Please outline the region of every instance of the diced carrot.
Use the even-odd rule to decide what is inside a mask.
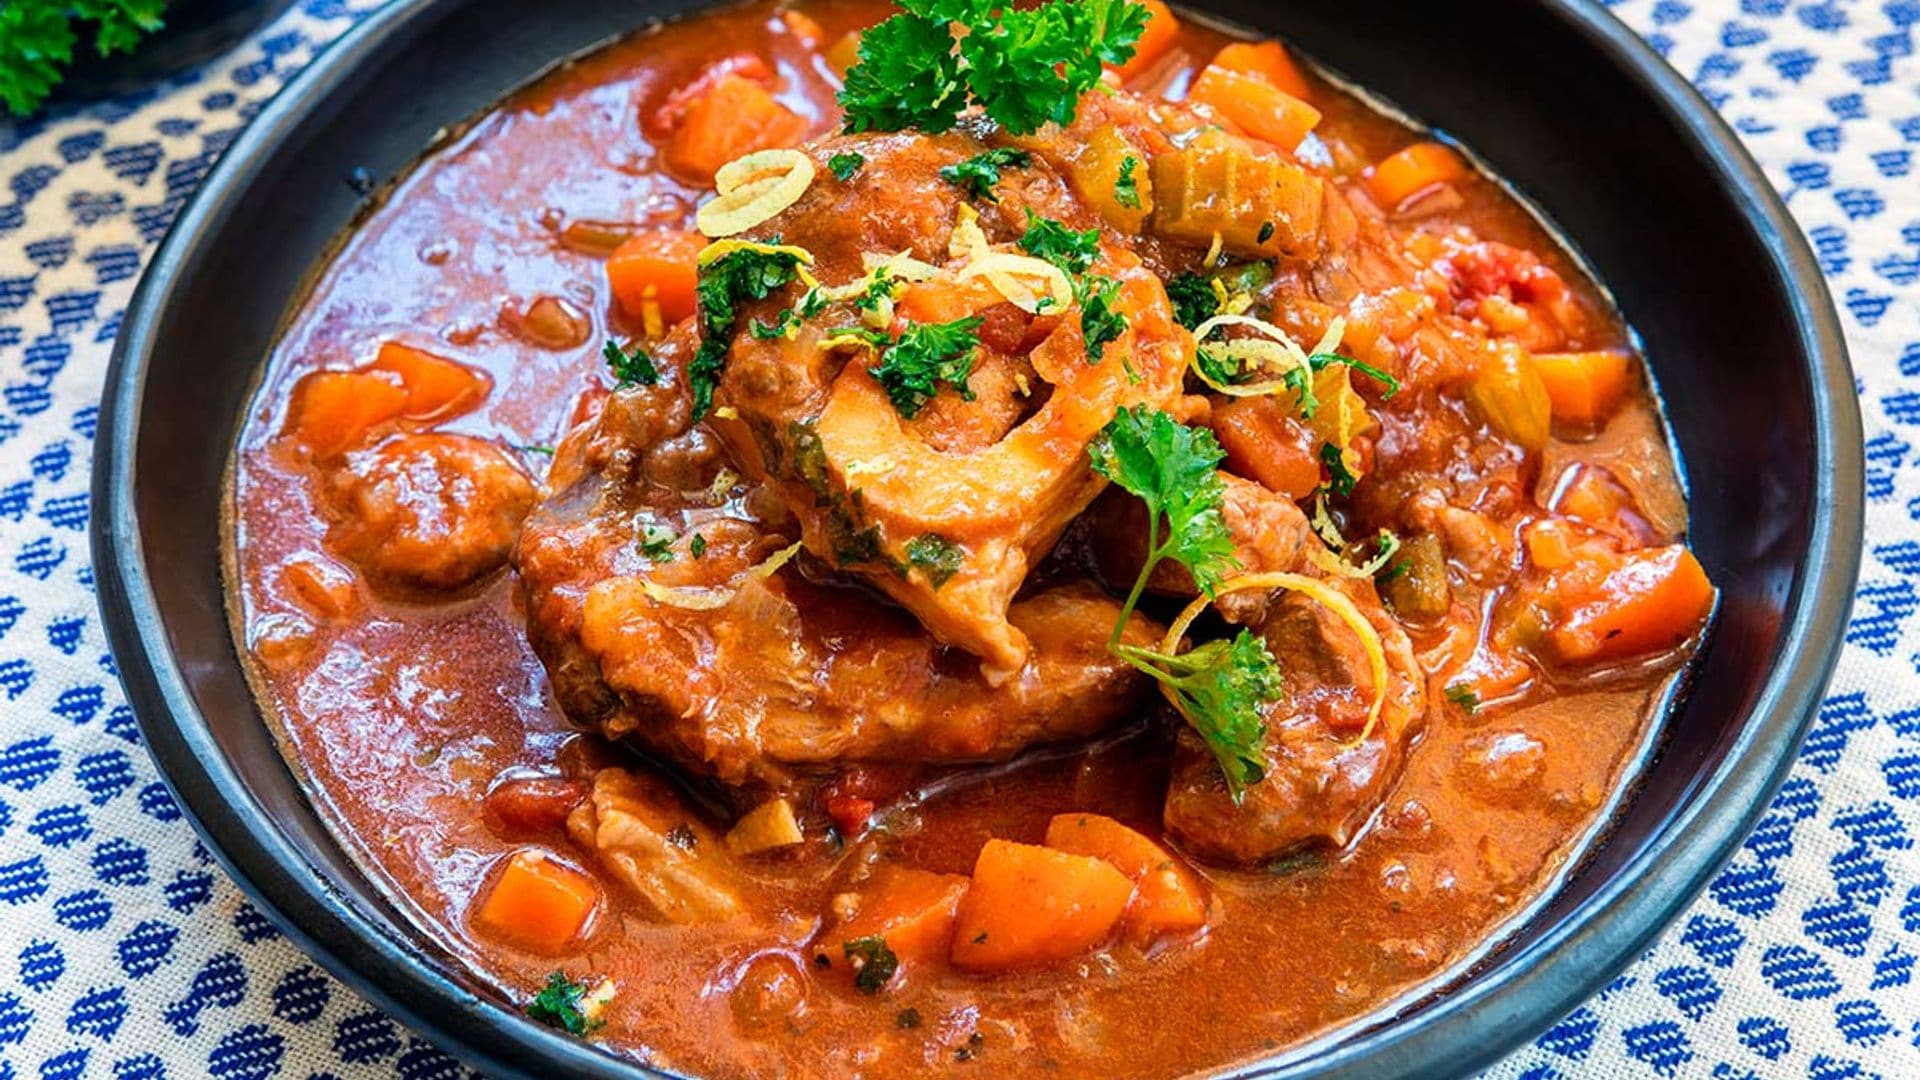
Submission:
[[[725,56],[705,64],[695,77],[674,88],[657,107],[643,117],[643,129],[649,138],[657,142],[665,138],[682,125],[694,103],[711,92],[719,82],[733,75],[756,82],[770,89],[776,85],[778,77],[774,69],[759,55],[743,52]]]
[[[1585,464],[1576,468],[1573,476],[1558,487],[1550,509],[1602,529],[1615,529],[1619,526],[1621,512],[1632,505],[1632,496],[1605,467],[1595,464]]]
[[[1208,106],[1247,135],[1292,151],[1320,121],[1321,113],[1314,107],[1258,77],[1210,64],[1192,85],[1187,98]]]
[[[468,411],[484,400],[491,388],[491,378],[485,372],[401,343],[391,341],[383,343],[369,370],[389,372],[399,377],[408,395],[402,418],[418,422],[443,420]]]
[[[710,185],[717,169],[731,161],[756,150],[792,146],[806,135],[808,120],[782,105],[761,82],[730,73],[688,105],[685,116],[664,147],[664,158],[669,167],[690,181]]]
[[[286,430],[322,459],[335,456],[358,444],[372,428],[399,417],[407,407],[408,392],[397,377],[390,373],[322,371],[303,376],[296,385],[291,398]]]
[[[1555,652],[1563,662],[1587,663],[1619,660],[1673,648],[1695,633],[1710,613],[1715,591],[1698,561],[1682,544],[1626,553],[1591,595],[1576,600],[1549,636]]]
[[[1525,526],[1523,536],[1530,561],[1538,568],[1549,571],[1557,570],[1571,564],[1578,557],[1575,550],[1576,540],[1568,523],[1558,518],[1545,518]]]
[[[1134,55],[1123,65],[1114,70],[1123,81],[1133,78],[1143,73],[1171,48],[1178,36],[1180,24],[1164,0],[1142,0],[1148,11],[1148,20],[1136,45]]]
[[[693,315],[696,308],[695,290],[698,278],[697,258],[705,243],[697,233],[673,229],[640,231],[616,248],[606,265],[610,286],[619,305],[630,318],[645,319],[648,305],[657,305],[659,316],[667,323],[677,323]]]
[[[1292,418],[1291,409],[1274,396],[1232,398],[1212,408],[1209,424],[1224,450],[1229,468],[1238,474],[1255,480],[1275,492],[1296,500],[1307,498],[1321,482],[1322,464],[1315,453],[1319,443],[1309,430]]]
[[[1223,47],[1212,61],[1212,66],[1257,77],[1298,99],[1307,100],[1311,95],[1311,85],[1280,42],[1271,40],[1259,42],[1236,42]]]
[[[1366,171],[1365,178],[1370,192],[1383,208],[1392,210],[1422,191],[1439,184],[1461,180],[1472,174],[1471,170],[1457,152],[1442,143],[1428,141],[1413,144],[1383,159]]]
[[[540,953],[557,954],[573,941],[585,925],[598,901],[599,889],[591,877],[535,849],[521,849],[509,857],[472,916],[473,926],[492,937]]]
[[[982,279],[976,278],[966,283],[934,281],[914,283],[902,293],[897,306],[898,313],[914,323],[942,323],[974,315],[1000,302],[1001,298]]]
[[[1129,937],[1142,942],[1162,933],[1192,930],[1206,924],[1207,902],[1202,886],[1192,871],[1156,842],[1111,818],[1095,814],[1058,814],[1050,820],[1045,842],[1049,848],[1102,859],[1133,879],[1136,891],[1121,920]]]
[[[548,775],[523,775],[508,777],[493,785],[481,801],[487,817],[512,834],[526,835],[562,827],[569,815],[588,795],[588,787],[583,781],[567,777]]]
[[[1001,970],[1054,963],[1077,956],[1107,940],[1134,893],[1134,883],[1118,869],[1101,859],[996,839],[986,842],[976,862],[972,882],[958,909],[951,954],[954,964],[974,970]]]
[[[1554,418],[1575,424],[1592,425],[1604,421],[1631,386],[1632,358],[1618,349],[1597,351],[1534,354],[1535,366],[1546,386]]]
[[[845,970],[851,964],[844,943],[879,936],[902,965],[910,966],[944,958],[949,952],[958,906],[969,887],[968,879],[962,875],[936,873],[889,864],[881,866],[858,894],[858,906],[851,918],[825,935],[822,952],[833,967]]]

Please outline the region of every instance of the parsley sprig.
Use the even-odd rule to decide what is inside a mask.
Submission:
[[[637,343],[623,348],[615,341],[609,340],[604,344],[602,354],[617,382],[617,389],[623,389],[636,385],[653,386],[657,384],[659,376],[657,368],[648,352]]]
[[[562,971],[551,972],[543,988],[524,1008],[525,1015],[534,1020],[577,1036],[584,1035],[601,1026],[601,1021],[589,1015],[591,1009],[584,1004],[593,989],[585,982],[573,982]]]
[[[1238,566],[1222,512],[1225,490],[1216,468],[1225,455],[1211,431],[1181,425],[1165,413],[1142,406],[1120,410],[1089,447],[1094,470],[1144,501],[1149,515],[1147,555],[1108,644],[1118,657],[1164,684],[1177,707],[1219,761],[1235,799],[1265,775],[1263,748],[1266,730],[1261,708],[1281,693],[1280,668],[1262,639],[1243,629],[1233,640],[1215,640],[1178,655],[1122,643],[1121,635],[1156,566],[1169,557],[1185,566],[1201,590],[1211,597],[1226,574]]]
[[[998,202],[993,190],[1000,181],[1002,168],[1025,168],[1031,164],[1030,155],[1024,151],[1003,147],[989,149],[962,161],[940,167],[939,174],[943,180],[960,188],[969,195],[991,202]]]
[[[0,100],[17,116],[24,117],[35,112],[64,77],[63,68],[71,63],[81,36],[76,26],[82,19],[93,24],[93,48],[100,55],[132,51],[141,38],[162,28],[166,0],[9,0],[0,6]]]
[[[1080,97],[1098,83],[1102,64],[1123,64],[1131,58],[1149,17],[1146,7],[1131,0],[1053,0],[1026,10],[1003,5],[1003,0],[897,0],[902,11],[862,34],[856,64],[849,70],[839,98],[847,132],[917,129],[935,133],[949,130],[969,104],[978,104],[991,119],[1013,134],[1029,134],[1048,122],[1067,124],[1073,120]]]

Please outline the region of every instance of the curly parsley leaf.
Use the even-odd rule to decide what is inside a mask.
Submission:
[[[908,324],[899,337],[885,350],[879,363],[870,368],[870,374],[881,384],[898,413],[911,420],[938,392],[942,383],[953,386],[964,400],[972,401],[974,396],[968,385],[978,343],[977,332],[983,320],[979,317],[968,317],[941,324]]]
[[[604,344],[602,354],[617,382],[617,387],[622,389],[635,385],[655,386],[660,375],[647,350],[636,344],[623,348],[611,339]]]
[[[837,179],[843,182],[849,181],[865,163],[865,156],[857,152],[844,152],[832,155],[828,161],[828,169]]]
[[[992,202],[998,202],[992,190],[1000,181],[1002,168],[1026,168],[1032,160],[1026,151],[1010,148],[993,148],[962,161],[942,167],[938,172],[942,179],[960,188],[968,194]]]
[[[1029,208],[1027,214],[1028,227],[1017,243],[1023,250],[1054,265],[1068,275],[1083,274],[1090,268],[1099,255],[1099,228],[1076,231],[1055,220],[1037,215]]]
[[[1125,644],[1115,647],[1115,654],[1168,687],[1176,706],[1219,762],[1236,803],[1247,788],[1262,781],[1267,770],[1263,749],[1267,732],[1261,707],[1280,696],[1283,682],[1279,666],[1263,639],[1242,628],[1233,640],[1215,640],[1174,656]]]
[[[892,979],[899,967],[898,958],[880,934],[846,941],[843,945],[843,954],[855,968],[855,986],[862,993],[871,995],[880,993]]]
[[[1465,682],[1458,682],[1448,686],[1444,692],[1445,698],[1468,715],[1476,713],[1480,705],[1480,699],[1472,684]]]
[[[83,20],[92,24],[94,49],[101,55],[131,51],[141,38],[162,28],[166,0],[12,0],[0,5],[0,100],[17,116],[25,117],[35,111],[64,77],[64,67],[71,63],[81,36],[75,24]]]
[[[1188,569],[1198,586],[1210,596],[1226,574],[1239,565],[1233,555],[1234,546],[1221,512],[1225,490],[1216,468],[1225,455],[1211,431],[1182,425],[1163,412],[1143,405],[1119,410],[1088,447],[1093,470],[1145,502],[1149,517],[1148,555],[1113,632],[1111,643],[1117,644],[1126,621],[1136,605],[1154,568],[1164,559],[1172,557]]]
[[[1319,452],[1319,457],[1328,474],[1328,481],[1324,486],[1327,491],[1336,497],[1345,497],[1351,494],[1358,479],[1346,465],[1345,457],[1340,448],[1331,443],[1323,443]]]
[[[978,103],[989,117],[1013,134],[1028,134],[1049,121],[1064,124],[1072,121],[1080,97],[1098,83],[1102,64],[1121,64],[1131,58],[1149,16],[1145,6],[1128,0],[1051,0],[1034,8],[1018,9],[989,0],[900,0],[903,11],[865,32],[839,97],[846,131],[919,129],[936,133],[950,129],[969,103]],[[963,31],[955,48],[954,25]]]
[[[592,989],[587,983],[570,981],[564,973],[556,971],[549,974],[546,984],[524,1008],[525,1014],[531,1019],[577,1036],[584,1035],[601,1026],[602,1021],[591,1017],[585,1003]]]
[[[738,318],[738,307],[742,302],[765,298],[796,279],[803,259],[796,251],[757,247],[738,247],[699,267],[696,290],[701,343],[686,370],[693,401],[693,417],[697,422],[711,412],[713,392],[718,383]]]

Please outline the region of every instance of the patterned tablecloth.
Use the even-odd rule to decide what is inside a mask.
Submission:
[[[90,447],[108,350],[141,267],[177,211],[252,112],[323,45],[347,29],[374,0],[308,0],[225,58],[152,92],[12,126],[0,125],[0,520],[0,1079],[459,1076],[461,1067],[333,981],[282,937],[208,859],[143,752],[96,614],[86,543]],[[1811,238],[1844,312],[1867,423],[1868,549],[1843,662],[1790,781],[1729,867],[1654,949],[1604,991],[1494,1071],[1500,1076],[1920,1077],[1920,624],[1920,335],[1920,0],[1624,0],[1614,10],[1701,88],[1745,138]]]

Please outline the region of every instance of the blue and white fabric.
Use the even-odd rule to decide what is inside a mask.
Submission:
[[[138,275],[168,223],[251,113],[309,58],[374,5],[374,0],[306,0],[226,57],[152,91],[19,124],[0,119],[0,735],[0,1080],[458,1077],[466,1070],[331,979],[282,937],[209,860],[144,754],[97,617],[86,544],[91,446],[108,350]],[[1603,992],[1492,1072],[1500,1077],[1920,1078],[1920,549],[1920,0],[1619,0],[1612,8],[1700,87],[1744,137],[1815,246],[1844,314],[1867,425],[1868,548],[1842,665],[1790,780],[1730,866],[1651,951]]]

